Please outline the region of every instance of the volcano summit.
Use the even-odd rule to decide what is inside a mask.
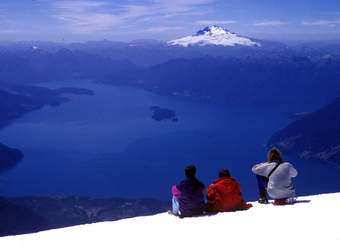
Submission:
[[[250,39],[245,37],[240,36],[224,28],[214,25],[210,25],[212,26],[208,26],[202,30],[198,31],[195,35],[189,36],[184,37],[179,39],[169,41],[168,44],[171,45],[178,45],[182,46],[187,47],[191,45],[197,45],[201,46],[210,45],[233,46],[237,45],[248,46],[261,46],[261,44]]]

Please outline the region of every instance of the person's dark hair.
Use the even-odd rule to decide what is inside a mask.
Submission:
[[[188,165],[185,169],[185,174],[187,178],[194,178],[196,174],[196,167],[193,165]]]
[[[279,163],[283,163],[283,159],[281,154],[279,150],[277,148],[273,147],[268,153],[268,161],[269,163],[277,161],[279,161]]]
[[[230,177],[230,173],[228,169],[223,169],[219,171],[219,175],[220,179],[222,177]]]

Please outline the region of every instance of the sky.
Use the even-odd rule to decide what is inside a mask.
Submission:
[[[81,42],[97,40],[129,41],[139,39],[145,39],[170,40],[193,34],[208,25],[217,24],[239,34],[255,38],[271,40],[319,40],[323,41],[332,40],[340,40],[340,0],[334,0],[239,0],[105,0],[0,0],[0,41],[22,41],[35,40],[61,42]]]

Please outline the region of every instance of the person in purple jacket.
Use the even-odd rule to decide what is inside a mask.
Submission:
[[[180,184],[172,187],[172,192],[173,196],[172,201],[172,210],[167,211],[171,214],[181,217],[189,217],[199,215],[203,213],[205,204],[204,203],[204,194],[203,194],[205,187],[203,183],[196,178],[196,167],[192,165],[188,165],[185,169],[186,180],[180,182]]]

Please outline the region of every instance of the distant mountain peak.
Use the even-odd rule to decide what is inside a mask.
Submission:
[[[196,34],[196,36],[200,35],[204,35],[206,34],[211,35],[215,35],[221,33],[230,33],[235,34],[233,33],[227,29],[216,25],[210,25],[204,28],[205,29],[199,30]]]
[[[187,47],[191,45],[197,45],[201,46],[210,45],[235,46],[235,45],[250,46],[252,47],[257,46],[261,46],[261,44],[250,39],[245,37],[240,36],[233,32],[232,32],[225,28],[215,25],[210,25],[199,31],[194,35],[188,36],[178,39],[169,41],[168,44],[171,45],[178,45],[182,46]]]

